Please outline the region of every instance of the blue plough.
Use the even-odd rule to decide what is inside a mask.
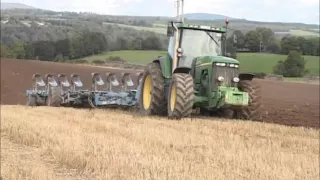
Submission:
[[[66,75],[59,73],[57,77],[51,74],[45,74],[45,81],[40,74],[33,74],[33,88],[26,90],[27,102],[27,106],[42,106],[40,105],[60,107],[58,106],[81,107],[89,107],[93,108],[100,107],[129,107],[136,106],[138,102],[138,93],[140,86],[136,89],[128,89],[133,87],[134,84],[129,73],[122,73],[122,77],[120,83],[118,80],[115,73],[105,73],[106,83],[102,78],[99,72],[91,73],[92,81],[91,90],[83,89],[83,84],[78,74],[71,74],[70,76],[71,80],[69,81]],[[138,73],[137,84],[139,85],[143,73]],[[114,91],[114,87],[120,87],[120,91],[118,92]]]

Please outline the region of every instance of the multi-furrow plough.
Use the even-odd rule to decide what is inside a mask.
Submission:
[[[70,74],[70,82],[65,74],[59,74],[56,76],[52,74],[46,74],[44,81],[40,74],[34,74],[33,77],[32,89],[25,90],[28,98],[27,103],[28,106],[41,106],[41,105],[58,107],[58,106],[81,107],[129,107],[137,105],[137,90],[133,88],[134,82],[132,81],[130,73],[122,73],[120,83],[115,73],[105,73],[105,78],[103,79],[100,73],[97,72],[91,73],[92,81],[91,89],[84,89],[84,86],[78,74]],[[138,73],[137,85],[142,78],[142,73]]]

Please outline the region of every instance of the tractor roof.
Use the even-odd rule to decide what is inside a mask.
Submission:
[[[203,30],[211,31],[214,32],[225,33],[226,31],[226,29],[222,27],[218,27],[203,25],[195,25],[183,23],[178,23],[176,24],[178,28],[185,29]]]

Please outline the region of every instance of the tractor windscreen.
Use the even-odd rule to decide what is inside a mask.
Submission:
[[[180,60],[179,65],[180,66],[191,67],[193,59],[200,56],[221,56],[222,54],[221,41],[221,33],[209,32],[210,31],[198,30],[184,29],[182,33],[182,38],[181,47],[183,50],[183,60]]]

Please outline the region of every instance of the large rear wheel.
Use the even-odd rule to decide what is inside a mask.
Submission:
[[[164,86],[165,84],[160,65],[154,62],[149,64],[145,67],[144,73],[142,78],[140,96],[140,113],[143,115],[166,115],[166,108],[167,104],[166,102]]]
[[[261,118],[261,90],[259,84],[256,82],[248,80],[243,80],[239,82],[238,87],[240,91],[247,92],[249,95],[249,105],[245,107],[241,108],[236,111],[236,117],[237,119],[254,120],[260,120]]]
[[[180,118],[191,116],[193,106],[194,102],[194,88],[193,79],[191,75],[182,73],[174,73],[172,77],[171,85],[170,86],[168,108],[168,115],[169,119],[182,119]]]

